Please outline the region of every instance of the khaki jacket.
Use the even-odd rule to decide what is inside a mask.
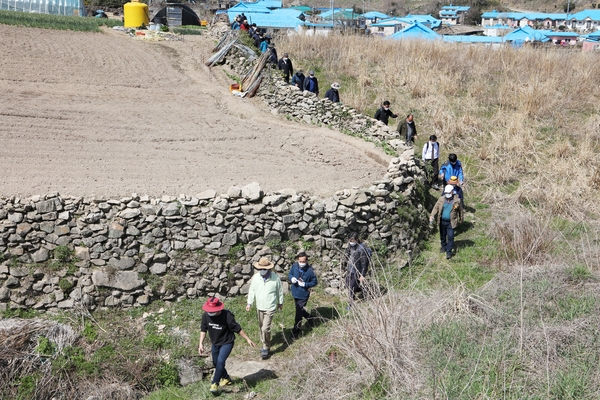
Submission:
[[[459,223],[463,222],[463,211],[460,200],[456,194],[455,194],[452,201],[453,205],[451,213],[451,225],[454,230],[457,227]],[[439,225],[441,221],[441,217],[443,210],[443,206],[446,199],[443,194],[438,200],[435,205],[431,213],[430,219],[435,219],[437,214],[437,224]]]

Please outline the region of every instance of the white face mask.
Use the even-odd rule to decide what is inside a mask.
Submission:
[[[453,194],[451,193],[447,193],[446,192],[445,197],[449,199],[453,197]]]
[[[263,275],[263,277],[267,275],[269,272],[269,270],[261,270],[259,271],[261,275],[262,277]]]
[[[355,246],[359,243],[355,242],[350,242],[348,243],[352,246]]]
[[[217,315],[219,313],[217,312],[207,312],[208,315],[212,317],[213,316]]]
[[[302,268],[303,268],[308,264],[304,263],[299,263],[299,267]]]

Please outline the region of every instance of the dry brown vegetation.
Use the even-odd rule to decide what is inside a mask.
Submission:
[[[295,36],[278,40],[279,51],[287,51],[292,59],[303,60],[304,69],[314,68],[324,88],[334,81],[342,82],[341,99],[345,103],[371,116],[384,99],[392,101],[392,109],[402,117],[410,112],[415,114],[421,143],[431,134],[436,134],[442,146],[443,158],[449,152],[457,152],[466,165],[468,179],[475,179],[487,188],[486,198],[490,203],[519,204],[565,216],[578,218],[600,211],[596,193],[600,185],[600,118],[597,114],[600,103],[600,59],[598,55],[551,48],[496,49],[425,41],[399,41],[351,36],[315,37]]]

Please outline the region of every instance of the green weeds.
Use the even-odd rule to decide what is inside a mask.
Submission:
[[[78,31],[95,32],[100,32],[99,27],[104,26],[110,27],[123,25],[121,21],[102,18],[93,18],[70,16],[62,16],[43,14],[38,14],[12,11],[0,10],[0,24],[49,29]]]

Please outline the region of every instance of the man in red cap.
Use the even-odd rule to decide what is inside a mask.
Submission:
[[[235,319],[233,313],[225,309],[223,302],[216,297],[210,297],[202,307],[205,312],[202,317],[201,324],[201,330],[198,350],[200,355],[204,354],[203,342],[208,332],[212,346],[211,349],[213,363],[215,370],[210,389],[211,394],[218,394],[221,387],[231,384],[231,379],[225,368],[226,361],[232,350],[235,339],[235,333],[238,333],[252,347],[257,347],[245,333]]]

